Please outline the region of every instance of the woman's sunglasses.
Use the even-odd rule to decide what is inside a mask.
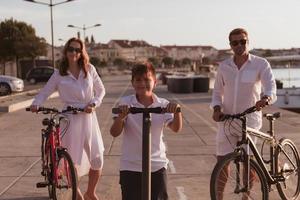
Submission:
[[[68,48],[67,46],[67,51],[72,53],[73,52],[75,51],[77,53],[81,53],[81,49],[80,48],[76,48],[69,46]]]
[[[248,42],[247,41],[246,39],[242,39],[240,40],[236,40],[230,41],[230,45],[233,46],[237,46],[238,44],[243,45],[244,45]]]

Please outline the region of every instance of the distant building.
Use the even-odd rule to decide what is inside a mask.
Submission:
[[[54,47],[54,60],[56,61],[61,59],[63,54],[63,50],[64,46],[57,46],[59,47]],[[52,46],[49,44],[47,44],[47,56],[46,54],[47,60],[48,58],[51,62],[52,58]]]
[[[109,48],[113,48],[117,49],[118,52],[120,57],[128,61],[144,61],[151,57],[156,57],[157,55],[157,48],[153,46],[142,40],[111,40],[108,44]]]
[[[168,45],[159,46],[167,52],[168,56],[176,60],[181,60],[185,58],[188,58],[192,60],[202,60],[203,57],[208,57],[212,59],[216,58],[217,54],[218,56],[218,50],[211,46],[186,46]]]
[[[214,60],[217,62],[223,61],[224,60],[234,55],[233,54],[233,53],[231,49],[221,49],[223,50],[218,50],[218,54],[216,59]]]
[[[120,57],[120,55],[117,49],[115,48],[110,48],[109,45],[105,44],[101,44],[99,43],[92,46],[93,47],[88,48],[88,53],[90,57],[96,57],[100,59],[102,61],[107,62],[109,63],[114,61],[115,59]]]

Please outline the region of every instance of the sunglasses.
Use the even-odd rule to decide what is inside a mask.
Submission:
[[[69,46],[68,48],[67,46],[67,51],[72,53],[73,52],[75,51],[77,53],[81,53],[81,49],[80,48],[76,48]]]
[[[238,44],[243,45],[244,45],[248,42],[247,41],[246,39],[242,39],[240,40],[236,40],[230,41],[230,45],[233,46],[237,46]]]

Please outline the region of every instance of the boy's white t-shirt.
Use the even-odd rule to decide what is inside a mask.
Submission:
[[[125,120],[124,125],[123,134],[122,153],[120,161],[120,171],[128,170],[131,171],[142,172],[142,142],[143,116],[142,112],[137,114],[129,114]],[[167,168],[168,160],[166,156],[166,147],[163,141],[163,128],[169,123],[173,120],[173,113],[157,114],[151,113],[151,126],[150,130],[151,136],[151,171],[154,172],[164,167]],[[137,100],[136,95],[129,95],[121,98],[118,105],[127,105],[130,107],[135,107],[144,108],[144,105],[140,104]],[[160,98],[153,94],[153,104],[148,107],[165,107],[168,105],[169,101],[163,98]]]

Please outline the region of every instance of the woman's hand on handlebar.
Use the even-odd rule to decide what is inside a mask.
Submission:
[[[177,113],[178,108],[180,108],[180,105],[176,103],[169,103],[165,109],[165,112],[170,113]]]
[[[34,113],[37,113],[38,111],[38,106],[36,105],[31,105],[30,107],[30,111]]]
[[[92,104],[88,104],[84,109],[84,112],[88,113],[92,113],[95,109],[95,107],[96,107],[94,103],[90,103]]]

